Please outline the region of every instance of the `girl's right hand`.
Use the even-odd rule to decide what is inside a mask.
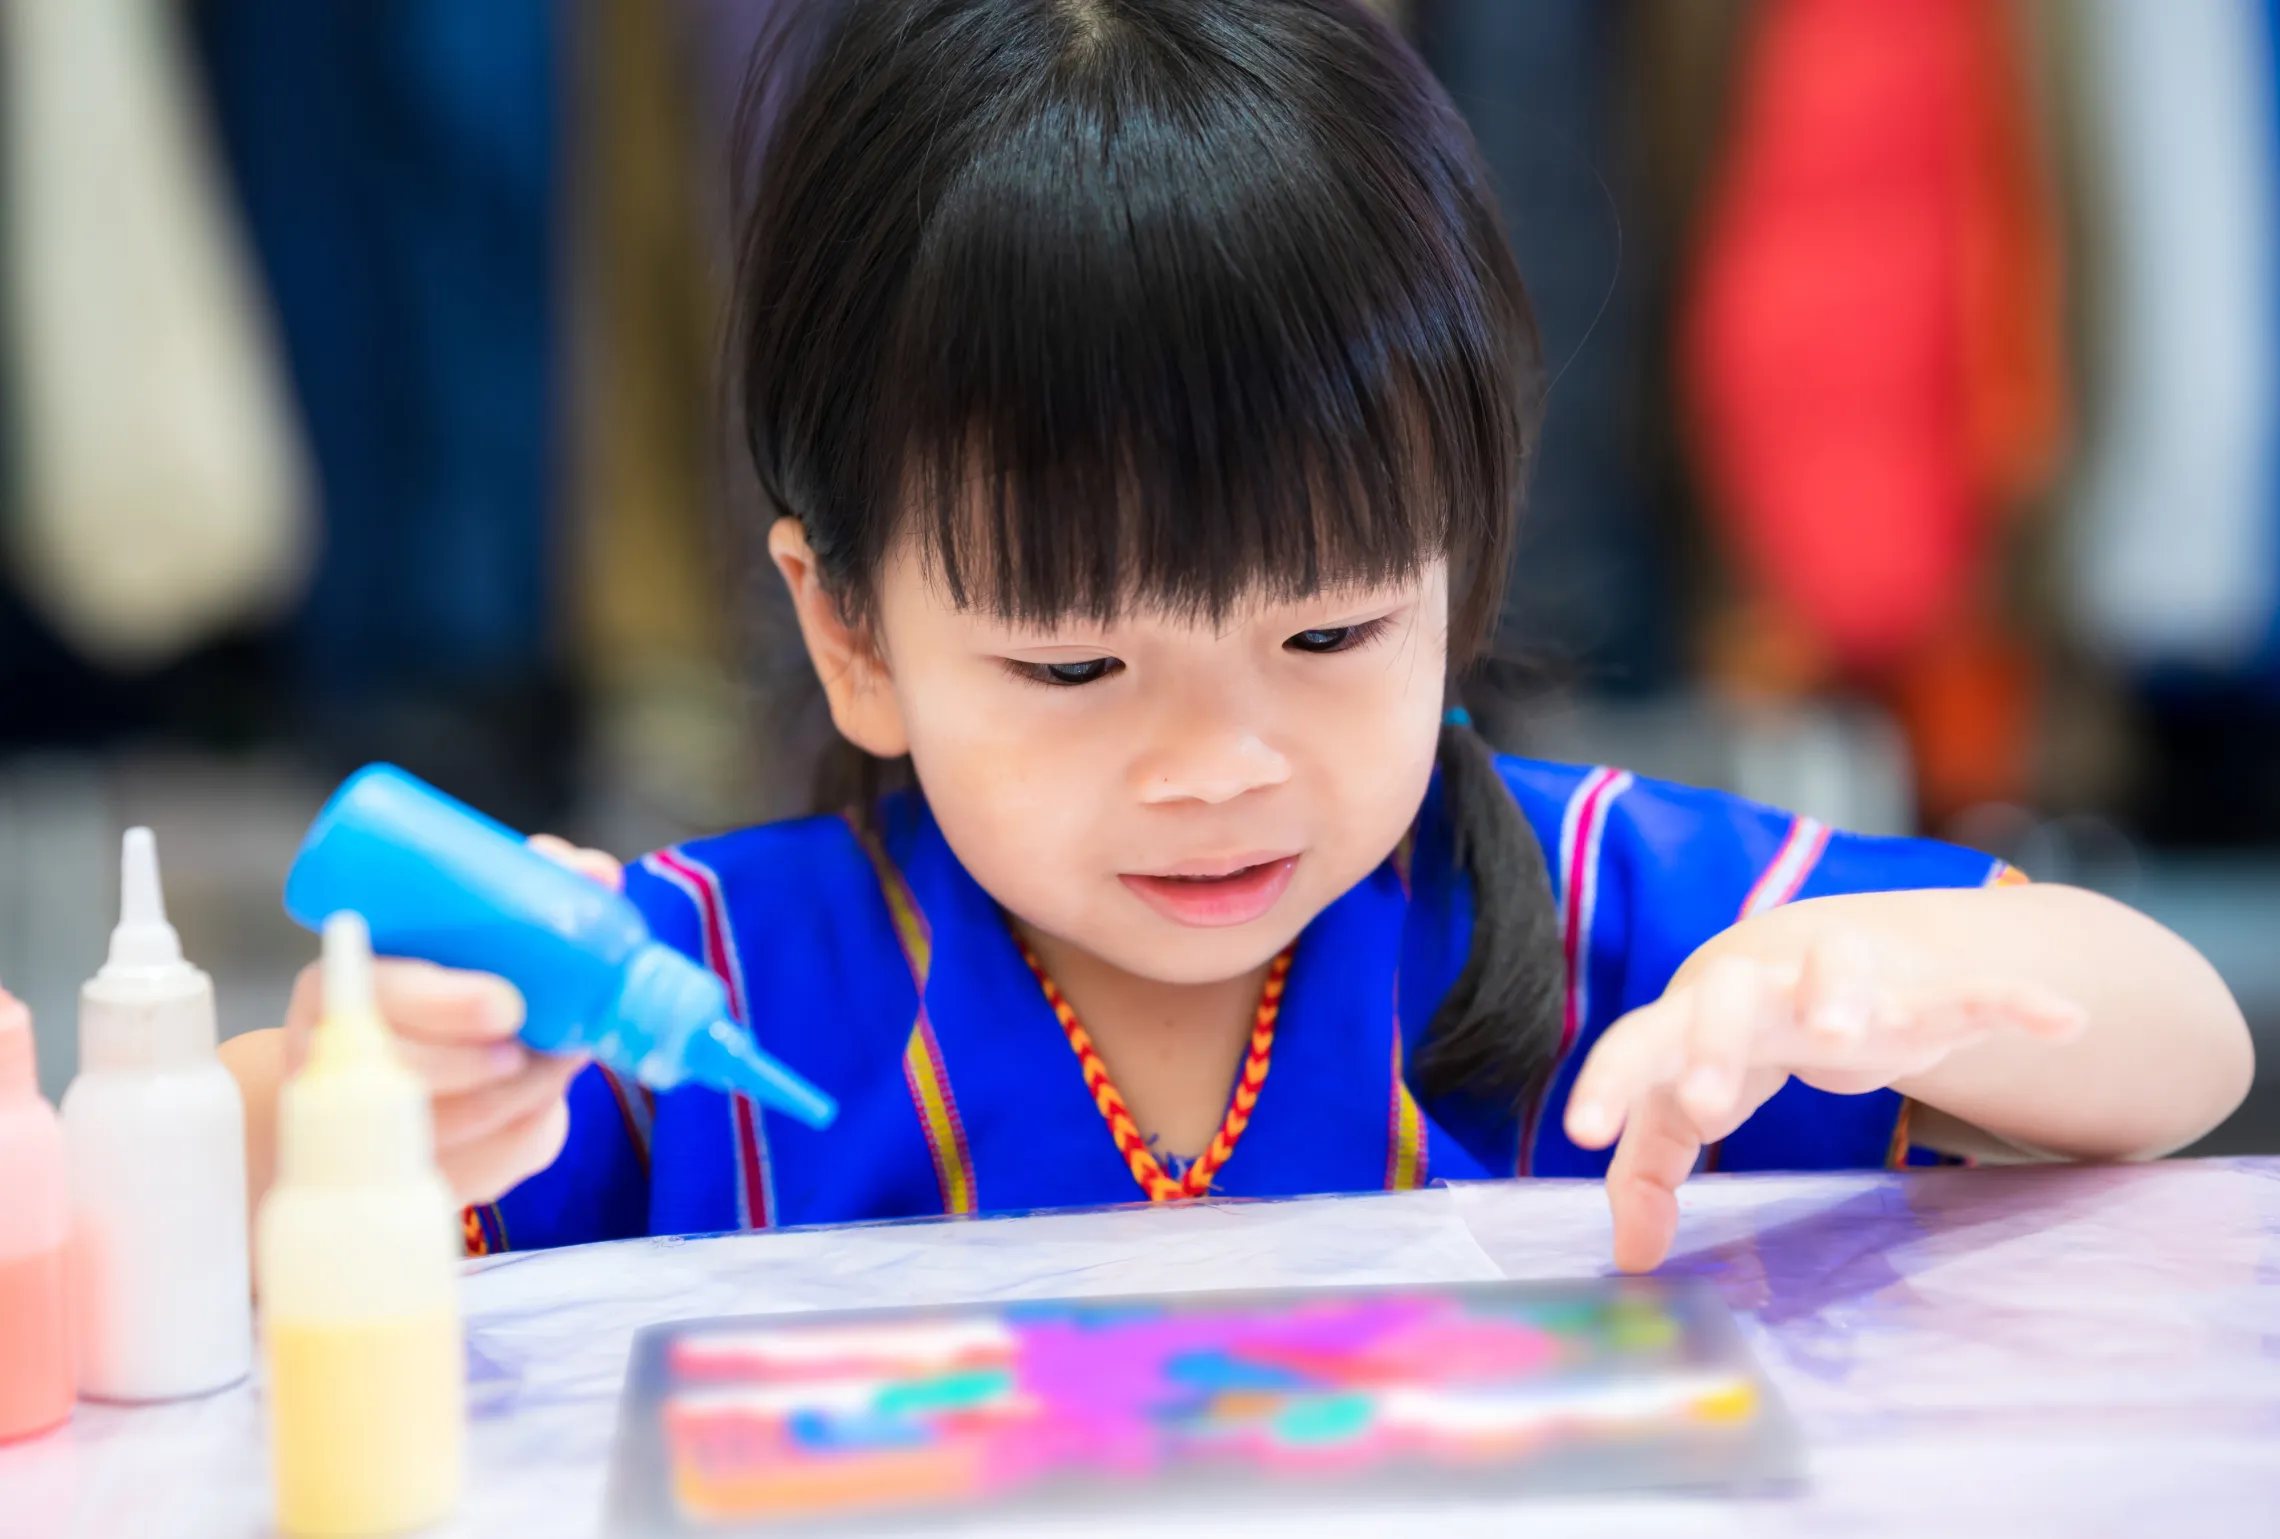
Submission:
[[[437,1162],[460,1205],[488,1202],[553,1163],[568,1133],[567,1087],[588,1059],[537,1053],[519,1042],[525,1003],[515,987],[499,977],[402,959],[381,959],[374,968],[379,1011],[396,1035],[401,1058],[429,1087]],[[322,1014],[321,964],[312,963],[297,978],[287,1013],[284,1052],[286,1073],[296,1072],[306,1055],[311,1031]],[[530,841],[541,853],[615,888],[623,875],[612,857],[542,835]]]

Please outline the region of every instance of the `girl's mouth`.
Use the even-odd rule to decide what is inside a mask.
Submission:
[[[1289,885],[1299,856],[1291,855],[1253,861],[1216,874],[1121,875],[1122,882],[1153,909],[1175,923],[1202,928],[1230,927],[1251,922],[1269,911]]]

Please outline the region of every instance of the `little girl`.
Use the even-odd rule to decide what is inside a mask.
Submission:
[[[1621,1266],[1655,1266],[1674,1237],[1677,1187],[1695,1169],[1845,1168],[1950,1157],[2144,1159],[2193,1140],[2241,1099],[2252,1061],[2241,1015],[2206,963],[2158,925],[2086,892],[2026,885],[1989,858],[1926,842],[1858,838],[1714,793],[1491,755],[1452,702],[1496,615],[1541,385],[1527,305],[1474,147],[1413,53],[1355,0],[847,0],[776,111],[740,267],[739,361],[750,447],[776,516],[765,537],[854,769],[818,816],[658,851],[621,875],[657,932],[716,970],[761,1045],[840,1100],[840,1119],[819,1133],[700,1087],[653,1098],[595,1066],[531,1056],[514,1039],[521,1003],[500,981],[403,962],[383,968],[383,1006],[434,1094],[436,1138],[478,1250],[666,1233],[1148,1201],[1417,1187],[1432,1179],[1605,1175]],[[276,1083],[318,999],[305,977],[285,1029],[232,1042],[263,1165]],[[608,881],[615,862],[553,846]]]

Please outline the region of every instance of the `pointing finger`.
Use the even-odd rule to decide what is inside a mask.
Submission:
[[[1693,988],[1677,991],[1616,1021],[1594,1047],[1571,1088],[1564,1124],[1569,1138],[1581,1148],[1602,1148],[1616,1140],[1630,1108],[1654,1086],[1676,1077],[1685,1064],[1686,1041],[1695,1008]]]
[[[1606,1180],[1614,1229],[1613,1258],[1619,1268],[1628,1272],[1650,1271],[1666,1258],[1676,1234],[1678,1218],[1676,1193],[1696,1165],[1703,1145],[1667,1090],[1656,1090],[1632,1116],[1611,1163]]]

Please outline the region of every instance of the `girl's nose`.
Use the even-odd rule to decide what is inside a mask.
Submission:
[[[1148,756],[1135,767],[1136,792],[1146,806],[1186,801],[1216,804],[1231,801],[1245,794],[1285,783],[1292,775],[1289,760],[1252,731],[1199,731]]]

